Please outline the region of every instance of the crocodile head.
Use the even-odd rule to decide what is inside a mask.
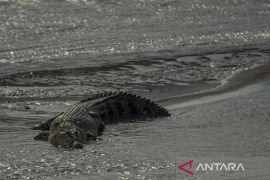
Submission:
[[[70,127],[68,128],[64,127],[66,128],[61,128],[54,132],[51,132],[49,136],[49,140],[53,145],[57,147],[61,147],[69,149],[79,148],[83,148],[83,144],[84,144],[86,139],[85,135],[79,128],[75,127]]]

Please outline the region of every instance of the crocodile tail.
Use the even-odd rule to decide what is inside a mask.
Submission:
[[[164,108],[160,106],[152,101],[139,96],[134,95],[130,93],[123,92],[119,92],[119,93],[112,95],[107,98],[95,103],[91,106],[91,110],[98,113],[107,124],[121,121],[124,119],[151,118],[158,117],[165,117],[170,116],[169,112]]]

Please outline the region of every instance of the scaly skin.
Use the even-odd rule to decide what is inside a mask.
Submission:
[[[151,101],[138,96],[122,92],[110,92],[106,93],[101,93],[87,98],[75,104],[65,111],[55,117],[33,127],[31,129],[44,130],[33,139],[40,140],[47,140],[54,145],[58,147],[71,148],[83,148],[83,144],[87,143],[90,140],[96,139],[103,131],[105,127],[105,124],[109,124],[129,120],[141,118],[150,118],[171,116],[170,115],[167,110]]]

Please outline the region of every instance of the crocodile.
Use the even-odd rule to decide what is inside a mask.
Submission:
[[[106,92],[104,93],[98,93],[82,100],[68,108],[66,111],[60,113],[56,116],[32,127],[33,130],[41,130],[43,131],[33,138],[36,140],[41,140],[48,141],[55,146],[71,149],[78,148],[83,148],[83,146],[92,140],[96,140],[102,133],[105,129],[105,125],[121,122],[126,122],[141,119],[151,119],[159,117],[167,117],[171,115],[167,110],[150,100],[127,92]]]

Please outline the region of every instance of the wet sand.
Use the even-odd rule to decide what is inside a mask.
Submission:
[[[270,1],[238,0],[231,1],[215,0],[168,1],[156,0],[147,1],[137,0],[130,1],[118,0],[61,0],[55,1],[19,0],[1,0],[0,8],[0,88],[0,179],[163,179],[269,179],[269,89],[268,72],[263,73],[264,65],[260,71],[241,71],[269,62],[270,52],[270,28],[269,24]],[[131,123],[121,123],[107,126],[101,138],[86,145],[84,149],[71,151],[56,148],[49,143],[32,140],[39,131],[29,130],[31,126],[54,116],[85,96],[102,91],[133,91],[143,96],[158,100],[170,110],[173,116],[152,121]],[[177,165],[191,159],[194,159],[194,168],[200,160],[206,162],[233,161],[242,162],[246,172],[196,172],[194,177],[178,170]],[[229,75],[229,84],[223,84],[215,89]],[[240,71],[243,76],[230,76]]]
[[[176,170],[178,179],[185,177],[188,179],[261,179],[266,180],[270,178],[269,167],[270,169],[270,135],[269,131],[270,113],[269,109],[270,81],[260,84],[260,90],[250,93],[229,97],[211,102],[204,102],[203,100],[194,105],[187,104],[187,107],[182,107],[181,114],[175,121],[179,121],[176,127],[179,131],[175,134],[176,142],[175,146],[182,148],[175,152],[176,162],[183,163],[190,159],[194,160],[194,167],[197,167],[199,162],[231,162],[242,163],[246,171],[232,172],[195,172],[195,176],[191,176]]]
[[[59,101],[52,105],[48,102],[27,102],[30,108],[26,106],[25,102],[17,103],[13,108],[5,108],[8,104],[1,104],[1,155],[0,174],[2,179],[64,179],[68,178],[73,179],[201,179],[259,179],[266,180],[270,178],[270,138],[269,127],[270,113],[269,109],[270,82],[267,75],[262,78],[256,78],[248,85],[222,92],[194,98],[167,106],[172,114],[169,118],[157,119],[149,122],[123,123],[107,126],[101,140],[91,143],[81,150],[69,151],[55,148],[49,143],[36,141],[32,139],[38,132],[28,129],[33,125],[60,111],[65,107],[74,101]],[[207,172],[198,171],[192,176],[181,171],[176,167],[190,159],[194,160],[194,168],[200,162],[229,162],[242,163],[246,171],[237,172],[229,171]],[[41,103],[34,108],[34,103]]]
[[[250,86],[248,89],[247,93],[251,91],[252,89],[254,90],[260,86],[253,84],[257,84],[263,82],[267,82],[270,77],[270,63],[268,62],[249,69],[242,70],[233,74],[225,79],[223,81],[220,85],[218,85],[215,87],[198,91],[187,93],[156,99],[156,101],[165,106],[169,106],[172,104],[178,104],[187,101],[204,97],[217,95],[219,100],[223,95],[225,99],[225,96],[230,92],[234,92],[229,96],[235,96],[239,93],[238,89],[242,89],[246,86]],[[241,92],[244,93],[246,92]],[[224,95],[221,94],[226,94]]]

